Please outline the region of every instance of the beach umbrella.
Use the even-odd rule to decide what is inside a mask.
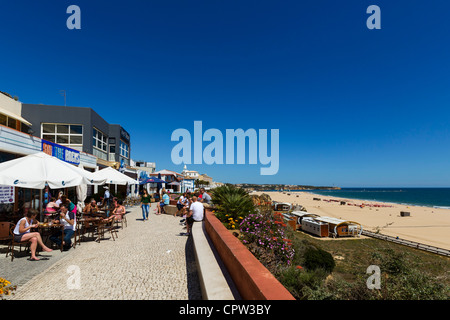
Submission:
[[[92,173],[58,159],[43,152],[40,152],[23,157],[0,163],[0,185],[6,185],[24,188],[37,189],[43,189],[47,183],[51,189],[56,189],[72,187],[82,184],[103,184],[105,180],[95,178]]]
[[[93,173],[94,177],[95,177],[99,179],[105,179],[105,183],[110,184],[124,185],[129,184],[139,184],[139,181],[135,180],[128,176],[111,167],[107,167],[105,168],[100,170]]]
[[[145,180],[144,180],[139,183],[141,185],[149,183],[165,183],[165,181],[161,179],[157,178],[149,178]]]
[[[5,185],[24,188],[35,189],[40,189],[40,204],[42,204],[42,189],[47,185],[52,189],[56,189],[74,187],[83,184],[103,184],[105,180],[99,180],[92,176],[92,173],[58,159],[43,152],[39,152],[27,156],[0,163],[0,185]],[[40,205],[40,217],[42,221],[42,205]]]

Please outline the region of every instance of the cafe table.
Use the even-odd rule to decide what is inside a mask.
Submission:
[[[38,227],[38,231],[41,235],[46,237],[45,240],[43,238],[44,243],[45,243],[53,232],[51,231],[54,231],[58,229],[61,231],[61,243],[60,248],[61,252],[63,251],[64,227],[64,226],[58,223],[48,222],[44,223],[39,223]]]

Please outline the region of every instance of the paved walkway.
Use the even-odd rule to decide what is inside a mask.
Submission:
[[[179,224],[180,218],[169,215],[155,215],[151,213],[148,221],[143,221],[140,207],[132,207],[127,215],[128,226],[118,231],[118,239],[114,241],[106,234],[107,239],[97,243],[92,241],[82,242],[80,246],[63,253],[57,250],[51,253],[42,253],[40,257],[48,257],[48,260],[32,262],[28,261],[26,256],[16,259],[12,262],[2,256],[0,260],[0,267],[7,265],[6,278],[14,284],[18,284],[18,289],[13,299],[66,300],[80,299],[111,300],[195,300],[202,299],[191,238],[178,235],[185,230]]]

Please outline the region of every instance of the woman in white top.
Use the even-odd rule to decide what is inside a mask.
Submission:
[[[50,252],[53,250],[44,245],[41,236],[38,232],[30,232],[30,229],[38,227],[38,223],[33,224],[37,215],[37,210],[30,209],[25,217],[19,220],[13,232],[14,234],[14,240],[17,242],[23,242],[30,241],[31,243],[30,247],[31,255],[31,261],[36,261],[40,260],[36,256],[36,252],[37,244],[39,244],[45,252]]]
[[[177,204],[177,212],[174,212],[174,217],[175,217],[180,213],[182,212],[185,206],[186,198],[186,192],[179,197]]]

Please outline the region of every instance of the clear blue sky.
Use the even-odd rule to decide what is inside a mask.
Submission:
[[[277,176],[260,176],[260,165],[187,165],[191,169],[199,170],[222,182],[280,183],[345,186],[450,186],[450,24],[448,20],[450,1],[364,1],[252,1],[242,0],[136,1],[68,1],[34,0],[30,1],[0,1],[1,63],[0,89],[18,97],[23,103],[64,104],[59,90],[67,90],[67,105],[94,108],[107,122],[120,124],[131,134],[131,158],[156,162],[158,169],[183,170],[171,162],[170,152],[176,143],[169,140],[174,129],[184,128],[193,132],[194,120],[203,121],[203,129],[280,129],[280,166]],[[66,9],[71,3],[81,7],[81,30],[68,30]],[[368,30],[366,7],[376,3],[381,9],[381,30]]]

